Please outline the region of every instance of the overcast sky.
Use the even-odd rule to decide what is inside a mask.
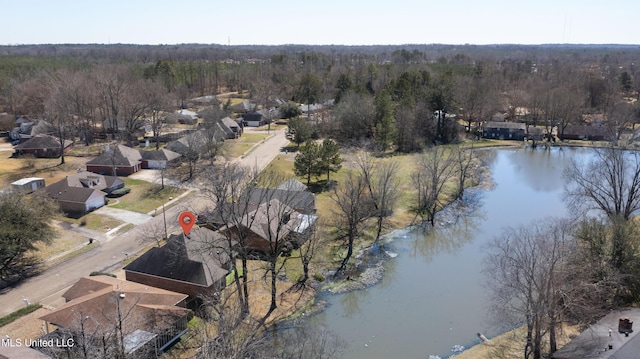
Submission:
[[[601,44],[640,44],[640,0],[540,0],[532,1],[510,0],[383,0],[240,0],[125,0],[0,0],[3,16],[0,34],[0,44],[91,43],[168,44],[191,43],[245,45],[249,44],[264,45],[299,44],[323,45],[428,44],[500,44],[504,43],[525,44],[562,43]]]

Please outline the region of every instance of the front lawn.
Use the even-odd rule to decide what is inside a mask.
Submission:
[[[85,227],[89,229],[104,233],[124,223],[116,219],[110,217],[104,216],[99,215],[94,213],[89,213],[79,218],[75,218],[65,217],[60,216],[55,219],[69,223],[74,224]]]
[[[130,188],[131,192],[121,197],[114,199],[110,199],[110,207],[142,213],[147,213],[167,202],[170,198],[174,198],[186,192],[186,190],[165,185],[163,189],[159,184],[128,178],[124,178],[125,187]]]

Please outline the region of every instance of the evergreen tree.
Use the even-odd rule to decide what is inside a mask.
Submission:
[[[307,185],[309,185],[311,180],[311,176],[318,176],[323,173],[323,169],[321,161],[321,148],[314,140],[308,140],[297,155],[296,154],[294,165],[294,171],[297,176],[306,177],[307,179]]]
[[[337,173],[341,168],[342,158],[340,157],[339,148],[336,142],[330,139],[324,140],[320,149],[320,168],[322,172],[327,174],[327,181],[331,180],[330,179],[330,173],[332,172]]]

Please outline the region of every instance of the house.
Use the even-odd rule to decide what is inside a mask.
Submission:
[[[107,276],[83,277],[62,295],[66,303],[53,311],[39,318],[46,323],[48,332],[50,324],[56,326],[56,330],[47,334],[41,339],[66,338],[83,338],[95,344],[90,346],[75,345],[75,350],[104,350],[104,343],[114,344],[111,349],[117,348],[117,342],[122,344],[126,356],[145,357],[157,357],[168,347],[180,338],[187,330],[187,324],[193,313],[184,307],[187,295]],[[116,352],[112,352],[106,356],[116,357]]]
[[[231,223],[219,229],[220,233],[228,237],[236,239],[243,238],[246,248],[255,253],[261,254],[270,253],[276,250],[281,253],[287,253],[303,244],[309,237],[317,220],[317,216],[299,213],[276,199],[260,204],[254,211],[246,213],[238,223]]]
[[[68,140],[64,140],[64,146],[61,146],[60,138],[48,135],[41,134],[32,137],[25,141],[13,147],[17,155],[31,154],[36,157],[43,158],[55,158],[61,156],[61,148],[66,152],[72,147],[72,141]]]
[[[299,106],[300,111],[304,114],[309,114],[309,113],[313,114],[322,111],[325,107],[321,104],[317,104],[313,103],[315,104],[304,104]]]
[[[274,189],[252,187],[244,191],[238,200],[233,203],[226,203],[219,205],[219,207],[212,211],[205,211],[198,214],[197,220],[197,224],[213,230],[217,230],[232,222],[237,222],[248,213],[253,212],[263,203],[276,199],[282,203],[286,204],[298,213],[309,215],[316,213],[315,202],[315,197],[313,193],[307,191],[307,186],[295,179],[291,179],[280,184]]]
[[[9,133],[9,138],[13,141],[19,143],[23,142],[37,135],[53,135],[56,131],[56,127],[44,120],[39,119],[33,120],[33,121],[23,117],[21,117],[16,120],[16,127],[12,129]]]
[[[167,144],[166,149],[180,154],[184,156],[189,156],[191,152],[202,153],[206,152],[208,145],[212,143],[222,142],[225,138],[224,132],[219,131],[215,128],[205,128],[193,132],[174,141]]]
[[[107,145],[104,152],[99,156],[86,163],[86,167],[87,171],[103,174],[118,176],[127,176],[139,171],[142,167],[142,157],[139,151],[123,145],[119,145],[111,146]]]
[[[232,112],[238,114],[245,114],[256,110],[257,106],[249,101],[244,101],[242,102],[232,106],[231,107]]]
[[[252,127],[259,127],[267,124],[268,123],[267,118],[264,117],[261,113],[257,112],[254,112],[250,113],[243,114],[242,121],[245,126]]]
[[[117,177],[111,176],[106,176],[90,172],[81,171],[76,174],[67,177],[46,187],[45,191],[50,198],[54,199],[65,213],[77,215],[83,215],[105,205],[106,203],[105,197],[113,191],[124,187],[124,182]]]
[[[178,161],[181,156],[180,154],[167,149],[160,149],[162,150],[140,151],[142,159],[142,169],[165,169],[169,163],[174,163]]]
[[[507,122],[496,122],[488,121],[483,124],[482,130],[482,137],[491,139],[514,140],[523,141],[527,135],[526,126],[524,123]]]
[[[272,199],[276,199],[281,202],[286,204],[297,212],[304,214],[312,214],[316,212],[315,203],[315,197],[313,193],[307,191],[303,191],[286,189],[279,189],[257,188],[253,187],[243,192],[237,202],[253,204],[256,206]],[[279,186],[294,186],[287,181]]]
[[[602,359],[607,358],[616,359],[637,358],[640,352],[640,336],[633,329],[633,322],[640,323],[640,308],[634,308],[630,309],[623,309],[614,311],[607,315],[595,324],[588,328],[564,346],[551,355],[553,359]]]
[[[0,359],[52,359],[52,357],[41,352],[28,346],[24,345],[17,345],[0,345]],[[8,341],[7,344],[11,344]]]
[[[181,109],[172,114],[167,117],[167,120],[172,123],[176,123],[192,125],[198,123],[198,116],[196,112],[190,111],[185,109]]]
[[[45,181],[43,178],[33,177],[28,178],[23,178],[19,180],[12,182],[11,186],[14,191],[19,193],[26,194],[34,192],[40,189],[45,187]]]
[[[225,117],[220,120],[223,126],[224,126],[233,132],[227,136],[228,139],[232,139],[240,137],[243,133],[243,126],[239,123],[229,117]]]
[[[608,138],[608,132],[605,126],[600,123],[592,123],[594,124],[582,125],[569,125],[563,130],[559,130],[559,136],[561,136],[561,140],[577,140],[598,141],[602,141]]]
[[[178,234],[171,234],[165,246],[152,248],[124,268],[126,279],[130,281],[187,294],[191,303],[201,295],[211,295],[226,287],[226,277],[231,269],[229,259],[229,248],[228,241],[220,234],[205,228],[193,227],[189,236]]]

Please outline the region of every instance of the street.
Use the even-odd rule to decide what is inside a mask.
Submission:
[[[31,303],[39,303],[45,306],[55,307],[65,302],[60,295],[80,278],[88,275],[94,271],[110,272],[118,270],[123,266],[121,262],[150,244],[139,241],[144,227],[137,226],[128,231],[105,241],[101,241],[100,245],[70,259],[52,267],[40,274],[24,281],[16,287],[3,289],[0,295],[0,316],[4,316],[25,306],[24,298]],[[273,131],[275,135],[261,142],[249,155],[235,161],[245,166],[256,167],[260,170],[264,169],[280,152],[289,142],[285,137],[284,130]],[[207,200],[197,193],[166,210],[167,228],[169,233],[180,230],[176,217],[185,210],[196,211],[204,209],[207,204]],[[141,216],[154,225],[163,226],[163,215],[153,216]]]

